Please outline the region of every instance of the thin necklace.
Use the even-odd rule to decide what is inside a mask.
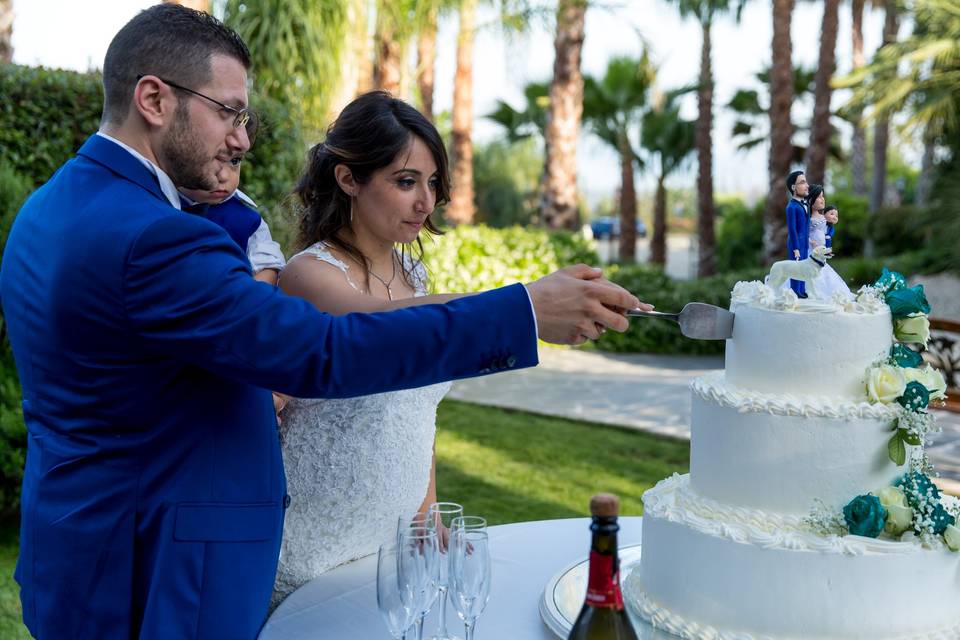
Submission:
[[[391,277],[389,281],[386,281],[377,274],[371,269],[368,268],[368,273],[371,275],[383,284],[388,294],[388,300],[393,301],[391,285],[396,276],[396,260],[391,252],[391,260],[393,269]]]

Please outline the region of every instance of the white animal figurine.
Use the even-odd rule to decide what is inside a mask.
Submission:
[[[787,280],[791,279],[805,282],[808,296],[812,298],[817,298],[814,282],[819,275],[821,270],[826,264],[826,260],[832,257],[832,251],[824,246],[817,246],[812,250],[807,258],[803,260],[784,260],[776,262],[772,265],[768,279],[767,284],[772,290],[777,291]]]

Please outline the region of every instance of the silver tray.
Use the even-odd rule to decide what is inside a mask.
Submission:
[[[575,620],[583,604],[586,593],[589,563],[588,559],[582,559],[564,568],[551,578],[545,586],[539,607],[542,619],[548,628],[559,637],[566,639]],[[640,640],[677,640],[677,636],[654,628],[638,616],[627,606],[627,611]],[[633,570],[639,567],[641,546],[638,544],[621,548],[619,553],[622,583]]]

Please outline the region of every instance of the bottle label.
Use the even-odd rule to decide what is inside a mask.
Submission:
[[[624,607],[619,581],[619,568],[614,568],[614,556],[601,554],[592,550],[589,560],[589,575],[586,602],[589,606],[601,608],[612,608],[620,610]]]

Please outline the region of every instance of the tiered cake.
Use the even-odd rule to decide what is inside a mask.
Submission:
[[[868,401],[864,373],[890,352],[894,335],[890,309],[878,295],[861,296],[856,303],[786,300],[758,282],[738,284],[731,307],[735,314],[733,336],[726,344],[725,371],[698,378],[692,385],[691,474],[667,478],[645,493],[641,566],[634,569],[624,585],[628,604],[655,626],[686,638],[714,640],[856,638],[960,638],[960,555],[932,536],[902,535],[873,537],[838,535],[816,528],[811,508],[838,513],[856,496],[889,487],[910,468],[893,463],[887,448],[901,405]]]

